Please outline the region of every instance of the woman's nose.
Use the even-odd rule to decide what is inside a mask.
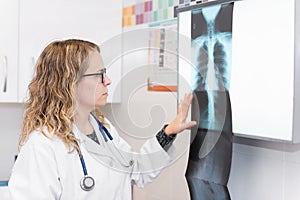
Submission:
[[[108,76],[106,75],[104,78],[104,85],[107,86],[111,84],[112,82]]]

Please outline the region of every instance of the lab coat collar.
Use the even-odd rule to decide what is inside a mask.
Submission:
[[[85,148],[95,160],[104,165],[111,168],[111,167],[115,167],[116,170],[120,170],[124,171],[124,169],[129,170],[130,172],[131,169],[127,167],[124,167],[121,162],[126,162],[122,156],[126,156],[125,155],[121,155],[121,153],[113,143],[113,141],[109,140],[105,142],[101,133],[100,132],[97,121],[94,117],[90,115],[90,121],[96,133],[99,140],[100,142],[101,140],[101,145],[98,144],[89,138],[85,135],[79,132],[78,128],[74,125],[74,132],[76,132],[76,136],[80,139],[80,148]]]
[[[102,136],[99,130],[99,128],[97,122],[94,118],[94,117],[90,115],[89,119],[96,133],[100,143],[100,145],[95,142],[79,131],[79,130],[74,123],[73,127],[73,131],[75,135],[79,140],[81,149],[86,149],[91,156],[98,162],[103,164],[104,165],[109,167],[113,166],[113,159],[106,147],[107,145]]]
[[[73,124],[73,133],[74,133],[76,138],[79,139],[80,144],[85,146],[85,147],[88,151],[93,153],[102,155],[105,154],[103,150],[104,146],[104,142],[105,143],[99,129],[96,119],[90,114],[89,119],[98,138],[99,139],[100,145],[96,143],[85,135],[86,134],[81,133],[75,124]]]

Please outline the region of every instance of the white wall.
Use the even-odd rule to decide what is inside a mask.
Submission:
[[[233,158],[230,178],[229,183],[229,188],[232,195],[232,199],[243,200],[296,200],[300,199],[300,192],[299,188],[300,178],[300,144],[290,144],[278,142],[265,141],[242,138],[235,138],[235,141],[233,151]]]

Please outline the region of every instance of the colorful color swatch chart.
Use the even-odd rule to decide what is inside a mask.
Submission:
[[[132,5],[124,7],[123,8],[123,27],[125,27],[142,24],[160,21],[172,19],[174,18],[174,6],[178,5],[178,0],[146,0],[146,1]]]

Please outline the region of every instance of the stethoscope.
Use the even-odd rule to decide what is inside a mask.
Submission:
[[[80,182],[80,187],[85,191],[90,191],[94,188],[95,184],[95,181],[93,177],[89,176],[87,170],[83,156],[81,152],[77,149],[76,149],[79,155],[83,171],[84,175]],[[99,130],[106,143],[108,142],[108,137],[111,142],[113,139],[113,138],[105,126],[93,115],[92,115],[95,119],[98,125]],[[134,163],[135,162],[131,159],[127,164],[125,163],[120,162],[121,165],[125,167],[131,167]],[[125,160],[120,151],[118,150],[115,145],[113,145],[115,149],[117,149],[117,152],[119,153],[123,160]],[[76,141],[78,148],[80,148],[77,142],[78,141]]]

